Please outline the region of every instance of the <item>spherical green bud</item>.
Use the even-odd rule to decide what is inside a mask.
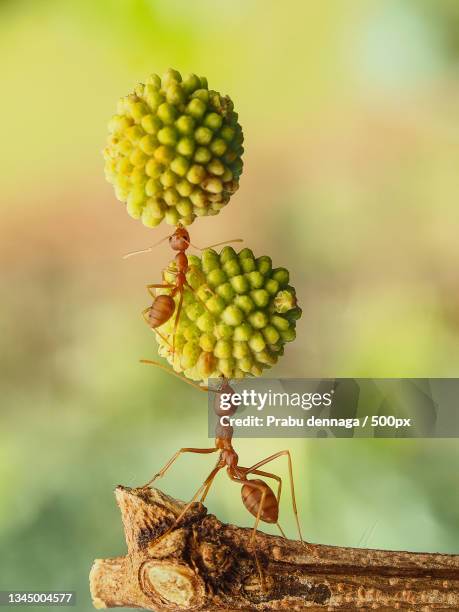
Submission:
[[[190,196],[193,190],[193,186],[188,181],[184,180],[182,180],[176,184],[176,188],[178,192],[182,197],[186,198]]]
[[[235,131],[233,127],[226,125],[221,129],[220,134],[221,136],[226,142],[231,143],[234,139],[235,135]]]
[[[221,297],[228,303],[232,301],[234,296],[234,291],[230,283],[229,282],[225,282],[223,283],[218,285],[216,289],[216,293]]]
[[[233,357],[236,359],[242,359],[247,357],[251,355],[251,350],[247,342],[243,341],[237,341],[233,342]]]
[[[244,319],[244,315],[243,311],[238,308],[238,307],[234,305],[230,305],[223,311],[222,316],[223,321],[229,325],[236,327],[242,323]]]
[[[249,283],[245,275],[236,275],[238,276],[231,277],[230,281],[233,288],[236,292],[237,293],[244,294],[242,293],[247,293],[250,287]]]
[[[247,341],[252,337],[253,329],[249,323],[245,322],[235,328],[234,333],[234,341]]]
[[[176,207],[180,200],[180,197],[176,190],[171,187],[167,189],[166,190],[163,195],[164,200],[169,207],[173,207],[174,206]]]
[[[161,129],[162,125],[161,121],[157,116],[150,114],[143,116],[141,123],[142,128],[148,133],[146,134],[155,135]]]
[[[220,261],[218,256],[216,252],[212,249],[205,249],[202,253],[202,267],[204,272],[207,273],[216,268],[220,267]]]
[[[192,117],[185,115],[181,115],[176,121],[175,125],[178,132],[182,135],[189,136],[193,135],[195,127],[195,121]]]
[[[155,196],[155,194],[162,193],[163,189],[161,182],[156,179],[149,179],[145,185],[145,191],[146,195],[150,197]]]
[[[166,125],[174,123],[177,117],[177,111],[175,107],[170,103],[164,102],[159,106],[157,110],[157,114],[160,120]]]
[[[201,119],[206,111],[206,105],[203,101],[198,98],[193,98],[188,104],[186,109],[188,114],[196,119]]]
[[[177,152],[181,155],[187,157],[191,157],[195,149],[195,144],[193,139],[189,137],[182,137],[179,141],[176,147]]]
[[[277,281],[281,287],[288,285],[289,281],[289,271],[284,268],[277,268],[272,270],[272,274],[271,277]]]
[[[171,163],[175,156],[174,151],[171,147],[165,145],[161,145],[154,151],[154,157],[157,162],[166,166],[167,166]]]
[[[233,277],[240,274],[241,273],[241,269],[239,265],[238,259],[235,257],[234,258],[228,259],[224,262],[223,268],[228,277]]]
[[[179,105],[183,104],[186,98],[186,94],[182,88],[179,84],[172,84],[167,88],[166,96],[167,102],[173,105]]]
[[[279,315],[273,315],[269,318],[271,323],[277,330],[282,331],[289,329],[289,321],[285,318]]]
[[[226,305],[224,300],[219,296],[215,295],[210,298],[206,301],[206,307],[212,314],[216,315],[220,315],[223,311]]]
[[[189,182],[196,185],[200,183],[205,178],[206,174],[205,168],[202,166],[197,164],[193,164],[190,168],[187,174],[187,178]]]
[[[186,316],[192,321],[197,321],[198,318],[205,312],[203,306],[198,302],[193,301],[185,310]]]
[[[262,273],[261,274],[265,275],[270,273],[272,269],[272,264],[271,257],[267,257],[266,255],[262,257],[258,257],[257,262],[257,270]]]
[[[182,84],[183,88],[188,94],[192,94],[193,92],[201,87],[201,83],[199,77],[198,78],[196,74],[191,74],[186,77],[185,77]]]
[[[206,164],[211,160],[212,156],[211,152],[206,148],[201,146],[197,148],[194,154],[194,159],[197,163],[202,164]]]
[[[214,348],[216,341],[216,339],[214,335],[210,333],[205,333],[200,336],[199,344],[203,351],[212,352]]]
[[[224,174],[225,168],[221,161],[215,158],[213,158],[206,166],[208,171],[212,174],[217,176],[221,176]]]
[[[110,134],[104,152],[106,178],[113,185],[117,199],[129,204],[129,213],[137,218],[150,195],[168,200],[170,210],[164,216],[165,222],[185,225],[193,222],[196,216],[215,215],[225,206],[237,188],[242,163],[240,159],[242,152],[242,133],[231,101],[217,92],[208,90],[206,78],[190,75],[183,81],[178,71],[169,69],[161,79],[155,74],[150,75],[145,82],[136,85],[133,93],[121,99],[109,124]],[[153,191],[152,184],[144,191],[142,203],[138,191],[131,195],[136,186],[146,185],[150,179],[158,179],[166,171],[171,171],[182,180],[174,186],[181,199],[164,194],[173,185],[169,179],[161,182],[163,190]],[[183,203],[183,198],[192,198],[193,208]],[[150,227],[153,223],[146,214],[141,218]]]
[[[256,289],[263,287],[264,283],[264,278],[262,273],[258,271],[254,271],[245,275],[250,284],[251,288]]]
[[[207,311],[206,310],[197,320],[197,325],[200,330],[204,332],[211,332],[213,329],[215,324],[214,317]]]
[[[274,295],[278,292],[279,288],[279,282],[274,279],[268,279],[265,284],[264,286],[266,290],[270,295]]]
[[[240,265],[243,272],[247,273],[255,271],[256,267],[255,260],[252,258],[248,257],[241,259],[239,256]]]
[[[227,278],[226,273],[220,268],[215,268],[208,273],[207,278],[207,282],[209,286],[214,288],[226,282]]]
[[[220,322],[214,329],[214,332],[217,339],[229,339],[232,337],[234,330],[232,326],[224,322]]]
[[[181,352],[181,363],[182,367],[186,369],[193,367],[196,363],[200,354],[201,350],[199,344],[192,342],[187,342],[184,346]]]
[[[247,295],[236,295],[233,300],[236,306],[238,306],[245,314],[249,314],[251,312],[255,309],[255,305],[251,298]]]
[[[157,134],[157,138],[160,143],[166,145],[174,146],[176,144],[178,136],[177,130],[172,126],[166,126],[159,130]]]
[[[206,115],[203,122],[205,126],[209,128],[213,131],[216,131],[220,129],[222,125],[223,121],[222,117],[218,114],[214,112],[211,112]]]
[[[223,156],[227,149],[227,145],[225,141],[221,138],[217,138],[211,142],[210,147],[210,151],[215,155],[220,157]],[[223,171],[222,176],[225,172],[229,172],[229,179],[227,174],[226,180],[230,180],[232,177],[232,173],[222,165],[223,167]]]
[[[232,344],[228,341],[223,339],[219,339],[216,343],[214,350],[215,356],[220,359],[229,359],[232,355]]]
[[[182,80],[182,78],[180,72],[174,69],[170,68],[164,73],[164,74],[161,80],[161,84],[166,90],[174,81],[179,84]]]
[[[149,160],[146,164],[145,169],[146,175],[152,178],[157,178],[161,175],[162,169],[162,167],[160,163],[155,159],[149,159]]]
[[[218,362],[218,368],[221,372],[223,376],[227,378],[231,378],[232,373],[234,372],[235,366],[235,361],[232,357],[227,359],[219,359]]]
[[[163,186],[167,189],[172,186],[175,185],[176,179],[176,177],[174,173],[169,169],[162,173],[160,177],[160,181]]]
[[[266,313],[260,310],[258,310],[253,312],[248,315],[248,320],[252,326],[256,329],[261,329],[265,327],[268,323],[268,317]]]
[[[176,206],[177,210],[181,217],[181,218],[185,218],[192,215],[193,206],[189,200],[187,199],[180,199]],[[189,261],[190,260],[190,256],[188,256]]]
[[[278,341],[280,337],[279,331],[272,325],[267,325],[262,331],[263,335],[265,339],[268,344],[276,344]]]
[[[263,336],[261,332],[255,332],[251,337],[249,341],[249,345],[252,350],[253,351],[257,353],[257,352],[261,351],[265,348],[266,344],[266,343]]]
[[[294,328],[290,328],[288,329],[280,332],[281,337],[284,342],[290,342],[296,339],[296,332]]]
[[[213,194],[220,194],[223,190],[223,186],[221,182],[218,178],[214,177],[213,177],[205,179],[206,180],[202,181],[202,185],[205,190]]]
[[[166,222],[170,225],[176,226],[179,222],[180,221],[180,217],[178,212],[176,208],[175,208],[170,207],[166,210],[164,219],[165,218]]]
[[[188,160],[185,157],[179,156],[172,160],[170,165],[170,169],[176,174],[181,177],[185,176],[189,168],[190,164]]]
[[[204,102],[207,105],[209,101],[209,91],[205,88],[201,88],[192,93],[192,97],[193,99],[197,98]]]
[[[253,301],[258,308],[263,308],[268,305],[270,298],[269,293],[264,289],[251,290],[250,295]]]

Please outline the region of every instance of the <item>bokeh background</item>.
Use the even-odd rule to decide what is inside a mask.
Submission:
[[[245,167],[240,190],[220,216],[198,220],[191,227],[193,242],[202,245],[240,236],[257,255],[270,254],[275,264],[289,267],[304,310],[296,339],[272,373],[277,376],[432,377],[459,375],[458,201],[459,181],[459,6],[456,0],[336,0],[329,2],[254,0],[128,0],[4,0],[0,2],[0,97],[2,201],[1,275],[0,550],[0,589],[76,589],[79,597],[78,610],[91,610],[87,577],[93,558],[124,553],[123,535],[112,492],[115,484],[140,485],[180,446],[207,446],[206,396],[162,372],[137,364],[140,357],[155,357],[154,339],[138,315],[148,302],[144,285],[157,279],[170,254],[165,244],[151,254],[123,261],[122,253],[154,243],[168,233],[166,225],[151,231],[129,217],[104,180],[101,151],[116,101],[152,71],[162,73],[170,66],[208,76],[210,86],[233,96],[245,133]],[[284,447],[293,451],[301,517],[307,539],[329,544],[449,552],[459,552],[459,511],[457,501],[459,445],[456,440],[275,440],[236,443],[245,465]],[[166,492],[187,500],[210,470],[209,460],[198,456],[181,460],[163,483]],[[241,505],[239,488],[221,475],[207,504],[221,519],[249,526],[252,518]],[[280,514],[288,534],[296,535],[287,494]],[[273,469],[286,476],[286,467],[280,459]]]

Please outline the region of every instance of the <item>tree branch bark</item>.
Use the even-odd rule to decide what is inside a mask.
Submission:
[[[221,523],[214,515],[208,515],[203,504],[195,503],[178,527],[157,542],[158,537],[172,525],[184,506],[183,502],[173,499],[156,489],[131,489],[119,486],[114,493],[121,511],[128,551],[125,557],[95,560],[90,575],[91,594],[95,608],[116,607],[135,607],[160,611],[246,611],[264,610],[277,611],[378,609],[383,610],[459,610],[459,555],[451,555],[385,551],[316,545],[304,546],[299,542],[259,533],[256,540],[257,552],[266,584],[263,591],[250,542],[251,530]]]

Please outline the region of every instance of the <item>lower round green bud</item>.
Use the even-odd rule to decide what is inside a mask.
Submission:
[[[181,296],[183,304],[174,339],[175,313],[158,331],[161,335],[155,335],[159,345],[159,353],[169,361],[175,370],[194,380],[205,380],[209,377],[217,378],[222,376],[230,378],[260,375],[265,368],[272,367],[283,353],[285,344],[294,340],[296,321],[301,314],[294,288],[289,285],[280,286],[286,281],[285,269],[273,269],[270,258],[255,259],[252,252],[246,248],[237,254],[232,247],[227,246],[219,253],[212,249],[203,250],[201,257],[189,254],[187,280],[190,286],[176,292],[174,299],[177,309]],[[155,196],[143,207],[134,199],[130,202],[135,215],[141,209],[142,221],[154,224],[164,215],[175,208],[166,205]],[[171,272],[167,272],[164,278],[174,285],[177,277]],[[244,270],[244,261],[256,263],[256,269]],[[177,268],[175,262],[170,262],[171,271]],[[161,288],[160,293],[170,294],[170,290]],[[175,344],[175,357],[170,349]]]

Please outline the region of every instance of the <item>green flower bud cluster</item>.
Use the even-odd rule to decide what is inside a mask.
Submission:
[[[183,304],[175,337],[175,353],[170,349],[174,343],[175,314],[167,323],[157,329],[162,337],[156,335],[159,345],[159,354],[167,359],[174,369],[192,380],[205,380],[210,377],[240,378],[260,375],[264,369],[272,366],[283,353],[285,343],[294,340],[296,321],[301,315],[301,310],[297,305],[295,289],[289,284],[289,272],[284,268],[273,269],[271,259],[266,256],[256,258],[250,249],[244,249],[237,254],[232,247],[224,247],[220,254],[211,249],[204,250],[201,257],[190,255],[187,279],[193,290],[184,287]],[[165,279],[174,283],[174,273],[166,271]],[[174,298],[177,306],[180,298],[179,294]],[[161,290],[157,293],[169,293],[169,290]],[[168,270],[175,268],[173,262]]]
[[[243,165],[241,158],[243,151],[243,133],[230,98],[208,88],[207,79],[192,74],[183,79],[178,71],[169,69],[162,78],[155,74],[150,75],[144,84],[138,84],[133,93],[120,100],[116,114],[109,123],[109,137],[104,153],[106,178],[115,188],[116,197],[127,205],[127,211],[133,218],[140,218],[147,227],[155,227],[164,220],[171,225],[190,225],[197,216],[216,215],[228,202],[231,196],[238,188]]]

